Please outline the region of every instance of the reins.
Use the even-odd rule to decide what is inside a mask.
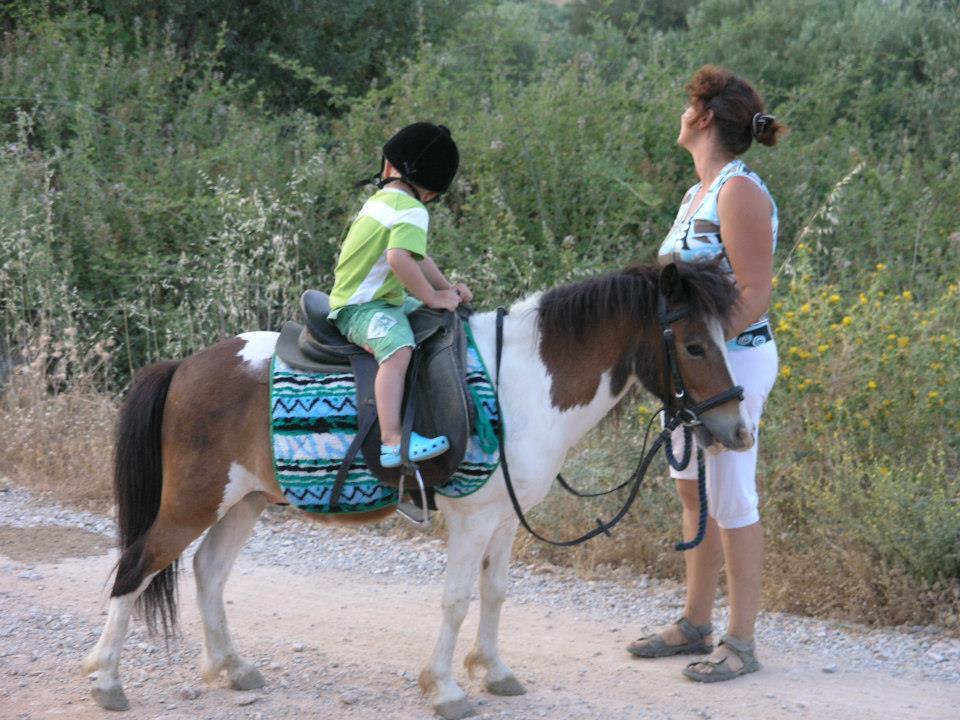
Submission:
[[[500,413],[498,428],[501,462],[505,483],[514,511],[523,527],[536,538],[553,546],[570,547],[581,544],[600,534],[611,536],[610,530],[623,519],[635,501],[650,464],[658,451],[663,447],[668,461],[674,469],[680,470],[689,466],[693,442],[691,427],[703,423],[698,417],[709,410],[734,398],[743,399],[743,387],[737,385],[699,404],[692,404],[684,388],[677,361],[674,335],[670,324],[688,315],[690,310],[686,307],[668,311],[663,293],[658,293],[658,316],[667,359],[668,371],[672,380],[675,411],[671,412],[666,404],[648,421],[641,457],[637,467],[628,479],[612,489],[595,493],[581,493],[573,488],[558,474],[558,481],[567,491],[578,497],[597,497],[609,494],[630,486],[630,491],[621,509],[607,522],[596,517],[597,526],[573,540],[553,540],[543,536],[531,527],[524,514],[510,476],[506,447],[505,418],[499,395],[503,341],[503,324],[507,311],[502,306],[496,310],[495,394]],[[675,543],[675,550],[684,551],[697,547],[705,536],[707,520],[707,503],[704,460],[702,449],[697,447],[699,513],[697,534],[692,541]],[[674,455],[671,440],[671,433],[682,425],[684,429],[684,451],[679,461]],[[652,422],[661,412],[665,413],[664,427],[647,451],[646,446]]]

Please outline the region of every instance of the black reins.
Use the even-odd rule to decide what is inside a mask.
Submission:
[[[552,540],[541,535],[531,527],[524,514],[510,476],[505,441],[505,417],[499,394],[503,343],[503,324],[507,311],[501,307],[496,310],[495,394],[500,413],[497,433],[500,444],[500,460],[509,497],[519,521],[527,531],[539,540],[558,547],[569,547],[581,544],[600,534],[611,536],[610,530],[626,515],[636,498],[649,466],[658,451],[664,446],[669,464],[679,470],[688,467],[693,443],[691,427],[702,423],[700,416],[705,412],[735,398],[743,400],[743,387],[737,385],[698,404],[693,404],[684,387],[679,369],[672,323],[689,315],[690,311],[687,307],[669,310],[663,293],[658,293],[658,315],[672,390],[673,400],[654,415],[647,427],[641,458],[635,470],[628,479],[613,489],[597,493],[583,494],[575,490],[559,475],[558,480],[565,489],[579,497],[599,497],[632,485],[622,508],[607,522],[596,518],[597,527],[572,540]],[[705,471],[702,449],[698,447],[697,451],[700,510],[697,535],[692,541],[675,543],[675,550],[688,550],[698,546],[706,533],[707,505]],[[682,425],[685,430],[684,435],[685,445],[682,459],[678,460],[674,455],[670,439],[672,432]],[[647,452],[646,443],[652,421],[661,411],[665,413],[664,427]]]

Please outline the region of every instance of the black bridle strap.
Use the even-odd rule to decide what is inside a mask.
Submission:
[[[741,385],[736,385],[698,404],[692,404],[692,400],[686,392],[679,369],[674,334],[670,324],[689,315],[689,308],[685,307],[668,310],[666,299],[663,293],[658,293],[658,319],[660,324],[669,373],[673,388],[672,392],[675,399],[679,401],[680,407],[674,414],[678,415],[685,426],[700,424],[699,416],[708,411],[733,399],[743,401],[743,389]]]

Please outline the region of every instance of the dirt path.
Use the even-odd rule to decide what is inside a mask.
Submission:
[[[252,694],[202,686],[197,675],[200,632],[188,562],[181,585],[182,639],[169,648],[148,639],[136,621],[121,666],[132,711],[112,717],[143,718],[427,718],[433,716],[414,683],[417,671],[430,652],[439,621],[439,577],[430,572],[427,579],[369,571],[292,567],[279,550],[274,561],[264,544],[277,540],[289,548],[300,531],[280,525],[259,530],[252,552],[244,552],[227,587],[228,614],[241,653],[258,664],[270,684]],[[528,689],[528,695],[514,698],[491,697],[461,671],[460,675],[481,717],[490,718],[891,718],[960,718],[960,684],[941,673],[928,678],[905,670],[827,664],[800,641],[786,648],[762,647],[763,670],[754,676],[720,686],[697,686],[678,675],[684,660],[636,661],[623,652],[624,642],[643,627],[625,625],[616,609],[559,606],[554,598],[519,593],[519,599],[505,604],[501,637],[504,657]],[[60,522],[59,526],[0,527],[0,718],[99,718],[108,715],[88,699],[89,681],[80,675],[78,664],[101,630],[106,591],[104,584],[116,555],[104,552],[103,534]],[[477,628],[475,604],[462,633],[456,656],[462,659]],[[406,553],[423,553],[421,545],[405,541],[383,541],[407,543]],[[353,543],[356,531],[336,530],[349,536]]]

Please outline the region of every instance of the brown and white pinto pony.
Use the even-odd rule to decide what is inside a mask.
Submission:
[[[193,560],[205,640],[201,674],[210,683],[225,672],[233,689],[251,689],[264,685],[263,676],[238,654],[228,630],[222,595],[230,569],[265,505],[285,501],[272,469],[268,375],[277,333],[251,332],[224,341],[177,362],[161,362],[143,369],[128,396],[118,420],[115,483],[121,551],[103,635],[83,663],[85,673],[97,673],[92,695],[104,709],[125,709],[129,706],[119,679],[119,660],[133,607],[142,603],[149,624],[160,616],[165,630],[176,621],[175,583],[178,558],[190,543],[207,531]],[[680,370],[687,392],[696,403],[730,388],[732,380],[726,357],[723,327],[738,294],[725,275],[708,266],[637,266],[538,294],[514,304],[505,321],[500,392],[512,478],[521,504],[528,510],[545,497],[569,450],[638,382],[663,399],[670,391],[656,309],[659,287],[671,308],[687,305],[692,313],[673,324]],[[518,524],[499,469],[480,491],[460,499],[436,498],[449,530],[448,559],[442,602],[442,624],[432,657],[420,674],[420,686],[443,718],[461,718],[473,711],[451,668],[455,641],[468,608],[472,587],[479,573],[481,612],[478,635],[464,665],[485,671],[485,688],[495,695],[516,695],[525,690],[499,656],[498,620],[507,589],[508,558]],[[738,401],[733,400],[705,413],[701,441],[747,450],[755,436]],[[487,368],[494,368],[495,316],[489,312],[472,316],[469,321]],[[389,514],[382,510],[364,517],[373,522]]]

